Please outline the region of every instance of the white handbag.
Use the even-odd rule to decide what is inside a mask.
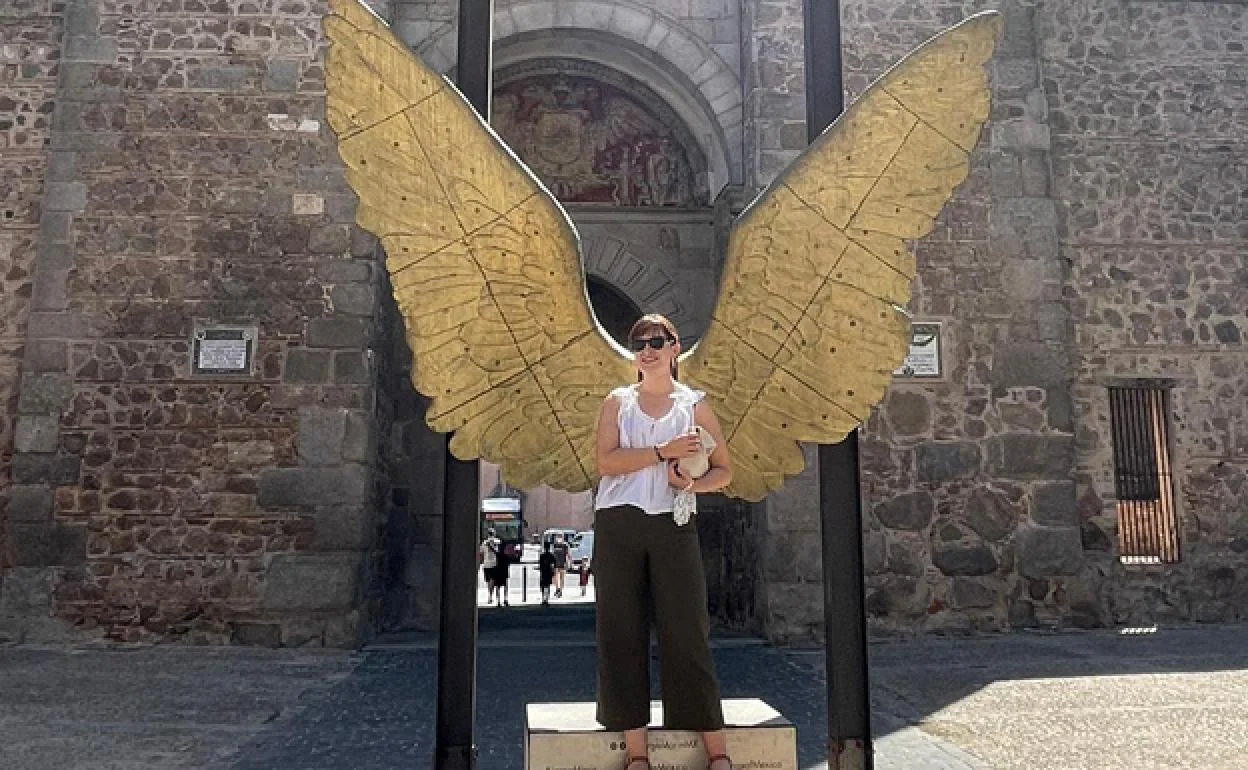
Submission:
[[[677,465],[683,477],[695,480],[705,475],[710,469],[709,457],[718,444],[710,433],[700,426],[694,426],[701,446],[700,452],[677,461]],[[673,517],[676,524],[681,527],[688,522],[696,510],[696,495],[691,491],[680,490],[675,494],[673,509]]]

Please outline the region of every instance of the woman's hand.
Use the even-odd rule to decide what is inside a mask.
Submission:
[[[657,447],[662,458],[666,460],[676,460],[692,456],[701,451],[701,443],[696,432],[690,432],[676,437],[662,444]]]
[[[677,461],[672,460],[667,462],[667,474],[669,485],[679,490],[683,490],[690,486],[692,479],[681,473]]]

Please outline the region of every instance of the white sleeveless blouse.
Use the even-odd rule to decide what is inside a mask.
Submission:
[[[693,430],[695,424],[694,409],[706,394],[676,382],[672,396],[673,406],[663,417],[656,419],[643,412],[639,406],[637,385],[624,386],[613,390],[611,394],[620,404],[617,419],[620,448],[653,447]],[[651,515],[672,512],[676,490],[668,484],[666,463],[659,463],[656,457],[655,463],[635,472],[620,476],[601,476],[595,503],[596,510],[626,504],[636,506]]]

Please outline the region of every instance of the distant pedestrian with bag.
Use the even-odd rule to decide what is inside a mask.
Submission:
[[[551,544],[548,540],[543,547],[543,551],[539,556],[539,582],[543,606],[549,606],[551,587],[556,570],[555,563],[555,557],[551,549]]]
[[[495,604],[495,594],[497,587],[496,579],[499,553],[501,542],[495,535],[493,528],[487,530],[486,536],[479,547],[478,560],[482,567],[483,576],[487,587],[488,604]]]
[[[555,598],[562,598],[566,573],[568,567],[570,550],[562,534],[555,534],[554,544],[552,549],[555,561],[555,573],[554,578]]]

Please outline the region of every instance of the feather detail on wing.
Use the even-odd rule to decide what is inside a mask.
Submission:
[[[1001,26],[999,15],[985,12],[929,40],[879,79],[742,213],[731,232],[719,296],[709,329],[682,368],[690,385],[705,390],[723,426],[734,468],[731,495],[757,501],[804,468],[799,442],[836,443],[865,419],[879,401],[907,351],[909,289],[916,263],[905,242],[928,234],[939,212],[968,173],[969,157],[989,112],[990,93],[985,70]]]
[[[333,0],[325,26],[331,45],[327,64],[328,118],[347,169],[347,179],[360,198],[357,222],[380,238],[414,361],[412,383],[431,400],[426,419],[432,429],[454,433],[449,448],[462,461],[480,457],[500,465],[507,483],[523,488],[545,484],[572,491],[586,490],[595,480],[593,443],[598,411],[610,388],[632,378],[632,362],[602,332],[589,307],[576,232],[559,204],[479,117],[450,83],[423,64],[358,0]]]

